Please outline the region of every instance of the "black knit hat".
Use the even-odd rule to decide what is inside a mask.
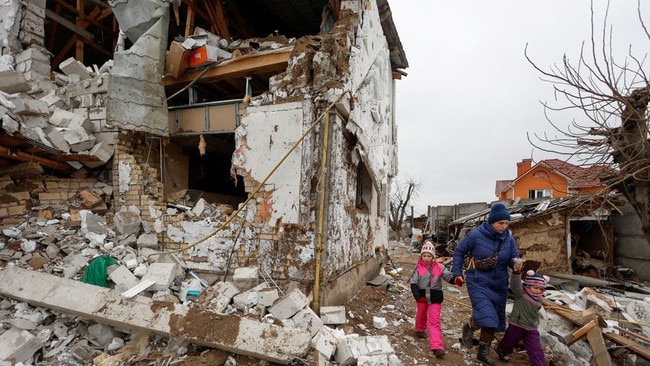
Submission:
[[[511,219],[510,215],[504,204],[498,203],[492,206],[490,210],[490,213],[488,217],[488,223],[491,224],[499,221],[506,220],[510,221]]]

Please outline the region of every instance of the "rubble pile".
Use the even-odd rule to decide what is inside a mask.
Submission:
[[[366,364],[400,365],[387,336],[348,336],[336,326],[346,324],[345,307],[322,307],[317,315],[309,306],[310,300],[295,285],[282,289],[253,267],[239,267],[228,280],[209,272],[198,273],[188,268],[181,253],[162,252],[155,235],[146,232],[135,207],[124,207],[110,218],[106,216],[106,202],[112,193],[110,187],[99,181],[76,181],[75,194],[59,193],[59,202],[43,203],[12,217],[16,225],[5,224],[0,237],[0,324],[0,364],[77,365],[95,364],[132,349],[134,341],[143,344],[141,358],[159,348],[168,349],[174,343],[173,360],[183,360],[192,344],[220,349],[282,364],[308,357],[317,357],[324,366],[332,360],[341,365]],[[201,199],[191,207],[180,193],[178,203],[170,203],[168,213],[194,222],[210,219],[218,223],[222,209]],[[51,186],[50,194],[56,193],[55,184],[72,186],[73,181],[53,178],[39,181],[24,181],[27,187]],[[187,327],[177,327],[176,315],[185,324],[200,320],[201,334],[189,333]],[[8,190],[19,189],[7,183],[3,197],[22,197]],[[253,341],[254,349],[244,340],[253,335],[263,338]],[[142,332],[159,335],[142,341]],[[31,196],[34,191],[23,191]]]

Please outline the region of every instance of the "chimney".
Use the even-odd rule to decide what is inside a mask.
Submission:
[[[521,176],[522,175],[531,168],[531,165],[532,159],[522,159],[522,161],[518,163],[517,164],[517,177]]]

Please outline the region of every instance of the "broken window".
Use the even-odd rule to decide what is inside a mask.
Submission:
[[[361,161],[357,167],[356,197],[355,207],[358,209],[368,210],[370,207],[372,199],[372,194],[373,186],[371,178],[369,173],[365,165]]]
[[[551,189],[536,189],[532,190],[528,190],[528,198],[530,199],[541,198],[546,197],[551,198],[553,197]]]

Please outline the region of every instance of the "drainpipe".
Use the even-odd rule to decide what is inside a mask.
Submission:
[[[325,218],[325,203],[326,193],[328,186],[326,179],[327,179],[327,158],[329,134],[330,112],[328,111],[324,116],[322,153],[320,171],[321,169],[320,184],[319,208],[318,221],[318,227],[316,249],[316,254],[314,284],[314,302],[312,308],[316,314],[320,314],[320,284],[321,262],[321,258],[323,250],[323,230]]]

